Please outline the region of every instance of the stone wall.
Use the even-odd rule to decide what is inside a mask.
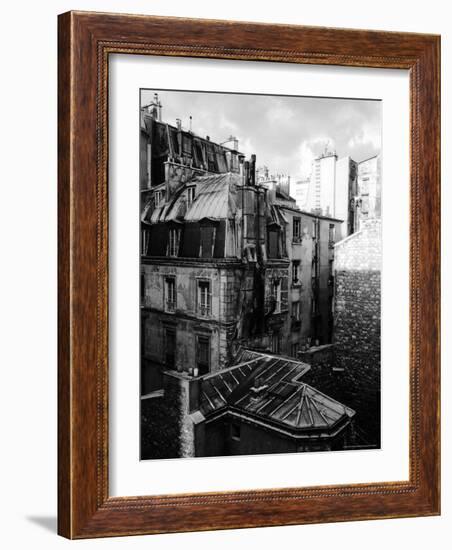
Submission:
[[[357,411],[356,423],[364,432],[364,436],[372,445],[375,441],[379,446],[380,436],[380,384],[381,350],[380,329],[381,317],[381,223],[378,219],[367,222],[362,230],[346,238],[335,246],[335,288],[334,317],[335,369],[343,370],[343,378],[346,383],[352,405]]]
[[[191,415],[190,396],[196,399],[196,393],[190,385],[196,383],[183,373],[172,372],[166,371],[163,375],[163,394],[141,400],[141,459],[192,457],[196,455],[196,416]]]

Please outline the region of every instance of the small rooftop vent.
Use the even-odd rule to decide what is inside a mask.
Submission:
[[[269,386],[263,382],[260,378],[256,378],[254,382],[254,384],[250,389],[250,391],[253,397],[257,397],[261,395]]]

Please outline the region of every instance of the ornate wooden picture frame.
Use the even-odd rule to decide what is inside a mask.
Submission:
[[[59,316],[58,321],[58,387],[59,409],[58,532],[67,538],[80,538],[297,524],[386,518],[437,515],[440,510],[440,346],[439,342],[440,290],[440,37],[431,35],[354,30],[82,12],[70,12],[59,16],[58,193],[59,222],[58,265]],[[110,54],[157,55],[378,68],[407,69],[410,77],[410,409],[409,481],[223,492],[132,497],[109,497],[108,474],[108,383],[109,371],[108,348],[108,83]]]

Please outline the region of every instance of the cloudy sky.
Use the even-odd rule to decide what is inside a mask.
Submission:
[[[162,120],[175,125],[176,118],[180,118],[184,129],[189,129],[189,115],[193,117],[192,128],[194,133],[203,136],[209,135],[212,140],[219,143],[225,141],[232,135],[238,138],[240,151],[248,157],[256,153],[258,166],[267,165],[272,173],[288,174],[295,179],[309,176],[312,160],[327,148],[337,151],[339,158],[348,155],[358,162],[378,153],[381,147],[381,102],[368,100],[252,95],[172,91],[142,90],[142,105],[149,103],[156,91],[163,105]]]

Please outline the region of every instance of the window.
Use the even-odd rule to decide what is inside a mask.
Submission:
[[[301,219],[299,218],[293,218],[293,240],[298,241],[296,240],[300,240],[301,236]]]
[[[211,298],[210,281],[199,281],[198,284],[198,297],[197,295],[198,313],[202,316],[206,316],[210,315],[211,311]]]
[[[300,321],[300,302],[298,301],[296,301],[292,303],[292,320],[295,321]]]
[[[168,367],[174,368],[175,364],[176,342],[176,330],[173,328],[167,328],[165,331],[165,362]]]
[[[192,155],[192,141],[191,136],[184,134],[182,136],[182,154],[187,157],[191,157]]]
[[[317,239],[318,237],[318,222],[317,220],[313,220],[312,225],[312,235],[313,239]]]
[[[316,316],[317,314],[317,301],[314,297],[311,302],[311,312],[312,316]]]
[[[279,247],[278,248],[279,233],[278,229],[271,229],[273,230],[269,230],[269,257],[272,258],[276,258],[278,257]]]
[[[231,426],[231,438],[238,441],[240,440],[241,431],[240,428],[240,424],[232,423]]]
[[[194,186],[187,188],[187,199],[188,205],[191,205],[195,199],[196,189]]]
[[[280,351],[280,334],[278,333],[273,333],[271,339],[271,348],[273,353],[279,353]]]
[[[174,257],[178,255],[179,243],[179,235],[180,233],[178,229],[170,229],[169,232],[169,236],[168,255]]]
[[[147,254],[149,239],[149,230],[143,230],[142,233],[142,254],[145,255]]]
[[[197,364],[199,375],[207,374],[210,370],[210,338],[207,336],[197,336]]]
[[[274,299],[275,303],[275,307],[274,312],[278,314],[281,310],[281,283],[279,279],[276,279],[272,281],[271,292],[272,298]]]
[[[201,233],[200,256],[202,258],[209,258],[213,257],[213,253],[215,238],[215,227],[208,225],[203,225],[200,229]]]
[[[165,310],[169,312],[174,312],[176,308],[176,286],[174,277],[167,277],[165,280]]]
[[[144,273],[141,273],[140,278],[140,294],[142,302],[144,302],[145,298],[145,277]]]
[[[336,228],[334,224],[329,224],[329,243],[334,243],[336,239]]]
[[[299,276],[300,278],[300,261],[298,260],[294,260],[292,264],[292,280],[293,284],[298,284],[300,281]]]
[[[159,190],[154,193],[154,199],[155,207],[158,207],[163,202],[164,196],[164,190]]]
[[[256,262],[257,260],[256,253],[256,249],[255,245],[247,245],[246,250],[246,255],[248,262]]]

